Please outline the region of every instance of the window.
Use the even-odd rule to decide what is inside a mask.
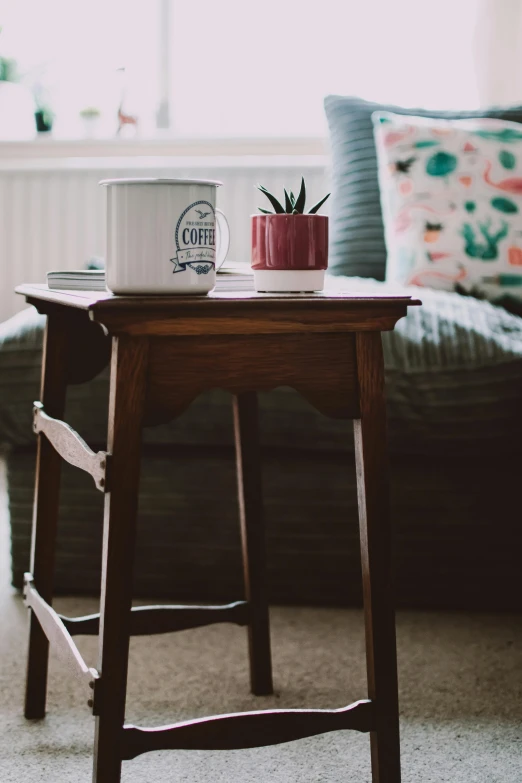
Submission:
[[[81,110],[98,109],[96,134],[106,137],[117,133],[117,109],[122,99],[125,113],[138,116],[142,136],[156,136],[160,125],[162,135],[226,137],[311,137],[326,135],[322,101],[327,93],[354,94],[371,99],[432,107],[470,107],[478,105],[472,44],[478,0],[439,0],[436,5],[420,0],[265,0],[261,4],[246,0],[198,0],[192,3],[179,0],[45,0],[0,0],[0,55],[17,59],[24,85],[56,112],[55,137],[77,137],[86,132]]]
[[[252,136],[317,136],[326,133],[322,99],[330,93],[358,96],[412,106],[419,105],[466,108],[478,105],[472,51],[477,0],[439,0],[435,5],[422,0],[266,0],[256,4],[248,0],[199,0],[195,3],[174,2],[171,23],[171,95],[173,126],[180,135],[205,134]]]
[[[117,129],[117,108],[123,97],[126,112],[139,114],[143,135],[151,135],[156,129],[155,114],[158,102],[159,64],[156,54],[158,38],[159,18],[157,1],[114,0],[0,0],[0,56],[16,59],[21,83],[56,114],[53,135],[62,138],[75,138],[85,134],[80,111],[93,109],[98,112],[96,134],[104,137],[114,135]]]

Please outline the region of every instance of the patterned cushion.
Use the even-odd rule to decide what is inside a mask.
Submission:
[[[331,95],[326,97],[324,104],[329,127],[332,159],[332,197],[330,209],[330,235],[329,268],[332,273],[353,276],[370,277],[380,280],[385,279],[386,251],[378,182],[376,153],[371,116],[374,111],[388,111],[398,114],[450,119],[490,117],[522,123],[522,106],[472,111],[430,111],[422,109],[410,109],[370,102],[358,98]]]
[[[388,256],[386,276],[389,281],[454,290],[456,283],[472,286],[479,281],[504,278],[520,272],[522,261],[522,131],[520,125],[491,119],[447,121],[403,116],[390,113],[374,113],[374,118],[379,164],[379,177]]]

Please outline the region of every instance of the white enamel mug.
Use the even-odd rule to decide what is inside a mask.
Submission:
[[[106,277],[107,288],[115,294],[205,294],[214,288],[216,271],[226,258],[230,236],[228,224],[222,212],[216,208],[216,191],[221,182],[206,180],[168,179],[111,179],[98,183],[107,187],[107,222]]]

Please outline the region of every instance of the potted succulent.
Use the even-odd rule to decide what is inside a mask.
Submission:
[[[300,191],[297,197],[290,191],[284,190],[284,205],[264,187],[259,185],[258,189],[267,197],[274,211],[258,208],[262,214],[252,216],[252,265],[256,290],[285,292],[294,291],[317,291],[323,289],[328,257],[328,216],[316,214],[330,195],[329,193],[305,213],[306,191],[304,178],[302,178]]]

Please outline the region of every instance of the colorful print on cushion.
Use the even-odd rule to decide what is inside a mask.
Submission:
[[[376,112],[373,116],[379,167],[379,180],[387,249],[387,280],[409,284],[453,290],[457,284],[470,287],[482,280],[522,274],[522,132],[516,123],[490,119],[446,121]]]

